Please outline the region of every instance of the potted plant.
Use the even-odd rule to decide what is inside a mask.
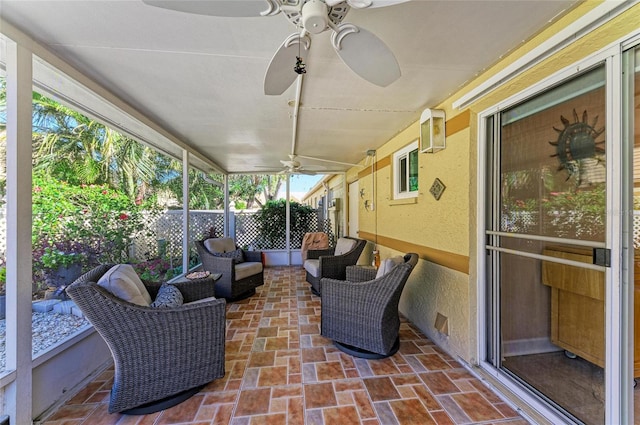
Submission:
[[[166,281],[172,277],[170,263],[166,260],[160,258],[156,258],[133,264],[134,269],[143,282],[154,283]]]
[[[68,241],[57,243],[46,243],[34,257],[34,264],[40,271],[49,292],[49,296],[60,297],[64,298],[66,295],[64,291],[65,287],[81,275],[83,265],[86,260],[86,255],[82,250],[80,245]]]

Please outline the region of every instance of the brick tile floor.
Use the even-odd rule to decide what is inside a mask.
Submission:
[[[321,298],[311,294],[301,267],[275,267],[266,269],[265,283],[252,298],[227,304],[226,374],[223,378],[213,381],[194,397],[170,409],[146,416],[130,416],[106,413],[114,369],[108,369],[44,421],[45,425],[121,425],[166,424],[299,425],[361,424],[366,425],[493,424],[527,425],[525,420],[406,320],[401,321],[401,349],[392,357],[382,360],[366,360],[352,357],[336,349],[331,342],[320,335]]]

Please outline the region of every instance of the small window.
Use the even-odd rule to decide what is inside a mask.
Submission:
[[[393,158],[394,180],[394,199],[400,199],[404,198],[417,197],[418,193],[418,142],[417,140],[404,148],[394,153]]]

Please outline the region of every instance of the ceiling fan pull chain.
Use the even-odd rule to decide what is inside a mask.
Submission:
[[[276,15],[281,12],[280,11],[280,3],[276,0],[266,0],[268,4],[268,8],[260,13],[261,16],[272,16]]]
[[[296,62],[294,68],[294,72],[295,72],[299,75],[307,73],[306,72],[306,66],[304,62],[301,53],[301,44],[302,43],[298,42],[298,54],[296,57]]]
[[[332,44],[335,50],[341,50],[341,44],[344,37],[350,34],[357,33],[359,32],[359,28],[354,25],[349,23],[344,23],[334,28],[334,32],[332,35]]]

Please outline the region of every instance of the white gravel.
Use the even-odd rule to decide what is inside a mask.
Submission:
[[[38,354],[68,337],[77,332],[89,324],[87,319],[78,317],[72,314],[63,314],[50,312],[46,313],[42,313],[32,312],[32,353],[34,357]],[[0,371],[5,369],[6,355],[6,319],[0,320]]]

